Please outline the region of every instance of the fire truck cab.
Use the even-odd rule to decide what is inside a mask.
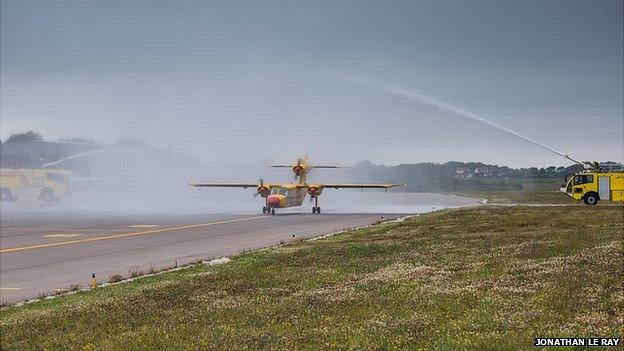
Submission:
[[[597,169],[585,170],[565,177],[565,183],[560,190],[567,195],[576,200],[581,200],[588,205],[595,205],[600,201],[605,201],[624,202],[624,171],[609,171]]]

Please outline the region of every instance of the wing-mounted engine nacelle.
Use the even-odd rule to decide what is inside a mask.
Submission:
[[[308,187],[308,194],[313,197],[317,197],[317,196],[321,195],[323,188],[322,186],[318,185],[312,185]]]

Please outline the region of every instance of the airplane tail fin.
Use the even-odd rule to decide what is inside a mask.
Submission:
[[[309,170],[317,168],[322,169],[332,169],[347,168],[347,167],[335,165],[315,165],[311,164],[308,160],[308,154],[298,158],[296,164],[277,164],[271,165],[268,167],[277,168],[291,168],[294,174],[294,179],[297,180],[298,179],[300,184],[305,184],[306,180],[306,176]]]

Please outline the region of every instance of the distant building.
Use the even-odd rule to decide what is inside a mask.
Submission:
[[[493,171],[490,168],[486,167],[476,167],[474,171],[474,174],[482,177],[491,176],[493,175]]]
[[[455,178],[470,178],[473,176],[472,171],[469,167],[462,166],[464,167],[458,167],[456,170]]]
[[[466,174],[471,172],[470,168],[466,167],[459,167],[456,169],[456,173],[457,175],[461,175]]]

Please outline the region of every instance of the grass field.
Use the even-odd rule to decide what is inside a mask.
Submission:
[[[1,350],[78,350],[315,349],[324,348],[355,349],[532,349],[533,337],[578,336],[622,337],[624,325],[624,249],[623,244],[624,206],[579,207],[483,207],[441,211],[419,216],[397,223],[387,223],[315,241],[298,241],[279,247],[237,256],[228,264],[217,266],[198,265],[177,271],[22,306],[0,310]]]
[[[559,191],[544,191],[524,190],[522,191],[472,191],[456,192],[453,194],[457,195],[483,199],[487,199],[489,204],[552,204],[571,205],[584,206],[583,202],[574,200]],[[605,204],[605,202],[601,202],[600,204]]]
[[[490,190],[478,191],[474,190],[468,191],[457,191],[452,193],[457,195],[483,199],[487,199],[488,203],[499,204],[555,204],[578,205],[583,205],[581,201],[576,201],[559,191],[562,181],[561,179],[553,178],[525,178],[521,179],[510,179],[509,182],[518,182],[522,184],[523,190]],[[483,179],[486,181],[497,181],[497,179]]]

